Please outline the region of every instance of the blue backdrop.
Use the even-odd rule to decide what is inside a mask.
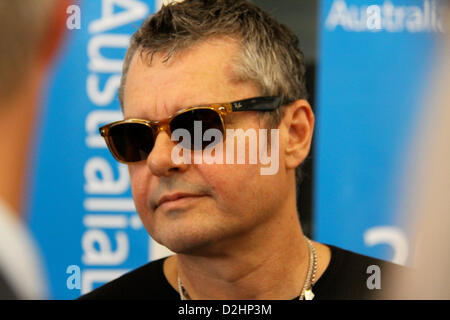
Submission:
[[[411,250],[406,221],[411,218],[408,213],[400,211],[405,170],[414,130],[420,130],[419,111],[426,107],[424,101],[427,79],[430,73],[437,35],[442,29],[437,2],[433,0],[406,0],[384,1],[340,0],[322,0],[320,10],[320,35],[318,84],[318,92],[315,170],[315,232],[317,240],[338,245],[354,251],[404,264],[408,262],[409,254]]]
[[[411,134],[421,102],[424,80],[428,72],[434,44],[433,35],[440,27],[433,0],[371,1],[369,8],[364,0],[322,0],[321,4],[318,91],[315,172],[315,229],[316,239],[359,252],[404,263],[408,258],[409,243],[402,217],[397,213],[399,184]],[[51,298],[72,299],[125,272],[167,253],[149,239],[134,210],[126,167],[114,162],[98,132],[98,127],[121,117],[117,95],[123,58],[131,35],[146,16],[155,11],[159,4],[152,0],[90,0],[80,2],[81,28],[68,31],[68,38],[53,74],[39,132],[35,154],[29,211],[31,228],[42,251],[49,281]]]
[[[145,263],[158,255],[139,219],[135,212],[130,189],[127,168],[117,163],[110,155],[103,140],[98,134],[98,126],[121,118],[117,92],[120,78],[122,61],[132,34],[149,14],[154,11],[157,4],[153,1],[123,0],[80,1],[81,28],[67,31],[68,38],[60,60],[54,70],[35,154],[33,187],[30,207],[31,227],[44,255],[50,286],[51,298],[70,299],[116,277],[122,273]]]

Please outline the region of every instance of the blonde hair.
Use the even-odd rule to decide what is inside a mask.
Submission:
[[[400,278],[390,279],[396,282],[397,290],[394,295],[386,298],[405,299],[450,299],[450,278],[448,274],[450,267],[450,176],[450,93],[448,89],[450,81],[450,38],[447,34],[440,52],[440,57],[437,61],[434,78],[431,84],[433,89],[428,94],[428,99],[422,111],[419,131],[414,139],[416,148],[412,151],[411,163],[407,178],[402,209],[411,220],[409,221],[413,234],[413,251],[412,260],[413,274]],[[450,22],[450,8],[447,9],[447,22]],[[450,33],[450,25],[446,28]]]
[[[46,26],[46,22],[52,6],[56,0],[0,0],[0,97],[6,98],[15,92],[25,77],[36,53],[38,43],[42,39]]]

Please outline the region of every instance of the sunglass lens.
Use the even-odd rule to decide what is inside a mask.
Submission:
[[[195,136],[199,141],[198,146],[204,149],[212,143],[209,141],[203,141],[204,132],[210,129],[218,129],[223,135],[223,127],[220,115],[216,111],[209,109],[195,109],[183,113],[177,116],[171,121],[170,126],[171,131],[173,132],[177,129],[184,129],[188,131],[191,137],[190,141],[185,141],[183,140],[179,142],[184,148],[193,149],[193,150],[198,149],[195,143]],[[218,142],[214,140],[214,144]],[[201,136],[198,136],[200,132]]]
[[[154,143],[154,139],[152,129],[144,124],[140,123],[121,123],[109,129],[109,140],[114,150],[113,151],[119,159],[125,162],[136,162],[144,160],[147,158],[153,147]]]

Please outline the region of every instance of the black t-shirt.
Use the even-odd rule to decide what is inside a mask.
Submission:
[[[328,244],[331,251],[331,259],[328,267],[312,288],[315,295],[314,300],[362,299],[375,299],[382,298],[392,289],[388,280],[395,274],[407,272],[406,268],[389,262],[354,253]],[[79,299],[138,299],[161,300],[180,300],[179,294],[167,281],[163,272],[163,263],[166,257],[149,263],[122,276],[80,297]],[[373,288],[376,282],[369,279],[375,272],[368,266],[378,266],[381,286]]]

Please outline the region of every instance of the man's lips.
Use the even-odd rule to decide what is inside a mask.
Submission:
[[[156,208],[160,207],[162,204],[186,198],[197,198],[205,196],[204,194],[199,194],[181,193],[172,193],[174,194],[170,194],[162,196],[159,200],[157,204]]]

